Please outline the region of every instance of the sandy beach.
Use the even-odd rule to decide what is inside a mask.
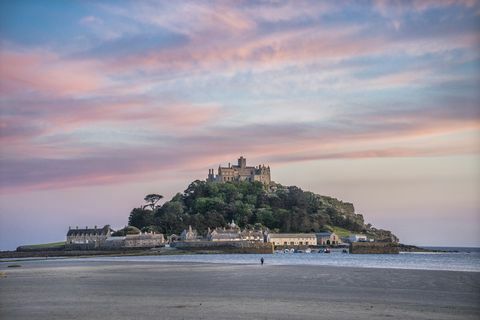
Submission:
[[[122,262],[105,262],[80,259],[67,261],[20,262],[21,268],[7,268],[10,263],[0,263],[0,319],[237,319],[478,319],[480,315],[480,273],[465,272],[354,268],[345,267],[303,266],[236,265],[197,263]]]

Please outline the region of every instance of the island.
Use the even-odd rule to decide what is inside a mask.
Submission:
[[[330,248],[340,248],[349,253],[397,253],[403,248],[409,251],[423,250],[412,246],[401,245],[398,238],[391,231],[376,228],[365,222],[362,214],[355,213],[354,204],[304,190],[296,186],[286,186],[272,181],[270,165],[248,166],[245,158],[241,155],[236,165],[219,166],[217,171],[209,168],[206,180],[194,180],[183,192],[175,194],[169,201],[159,204],[163,196],[158,194],[145,195],[144,203],[131,210],[128,219],[128,225],[119,230],[112,230],[108,224],[100,227],[69,227],[65,242],[43,245],[19,246],[14,256],[49,255],[144,254],[212,253],[330,252]]]

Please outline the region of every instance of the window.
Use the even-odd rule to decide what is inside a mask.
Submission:
[[[307,245],[309,245],[309,242],[307,241],[304,243]]]
[[[287,242],[284,242],[284,245],[287,245]]]

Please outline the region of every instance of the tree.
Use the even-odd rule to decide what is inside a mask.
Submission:
[[[151,211],[155,211],[156,204],[159,200],[163,198],[163,196],[158,194],[147,194],[144,199],[148,204],[143,206],[143,208],[147,207],[151,207]]]
[[[148,226],[152,225],[154,221],[153,212],[154,211],[146,210],[143,208],[136,208],[131,211],[129,218],[129,225],[141,229]]]
[[[353,232],[368,230],[372,227],[366,226],[362,215],[355,214],[353,205],[333,198],[306,191],[294,186],[286,187],[275,183],[275,188],[266,189],[261,182],[238,181],[223,183],[216,183],[197,180],[191,183],[183,193],[177,193],[170,201],[166,201],[161,206],[158,202],[164,197],[157,194],[150,194],[144,197],[147,204],[133,210],[128,223],[143,230],[157,230],[168,235],[172,233],[178,234],[190,225],[201,234],[206,234],[208,228],[223,227],[233,219],[241,227],[256,225],[283,232],[308,232],[324,230],[331,226],[343,227]]]

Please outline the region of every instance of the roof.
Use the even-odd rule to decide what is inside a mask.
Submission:
[[[85,228],[79,229],[78,227],[75,229],[71,229],[67,232],[67,236],[78,236],[87,234],[88,235],[107,235],[109,234],[111,230],[109,225],[106,225],[102,228]]]
[[[262,231],[250,230],[245,230],[240,233],[243,235],[256,235],[263,236],[263,232]]]
[[[240,233],[232,232],[223,232],[219,233],[215,232],[212,232],[209,236],[213,239],[240,239],[241,237]]]
[[[128,240],[132,239],[135,240],[142,240],[159,239],[164,239],[164,238],[163,234],[159,233],[154,234],[150,233],[144,233],[142,234],[135,234],[127,235],[126,238]]]
[[[274,238],[316,238],[316,235],[312,233],[280,233],[274,234],[276,233],[270,233],[269,236]]]
[[[316,233],[317,236],[325,237],[329,237],[333,234],[330,232],[319,232],[321,233]]]

